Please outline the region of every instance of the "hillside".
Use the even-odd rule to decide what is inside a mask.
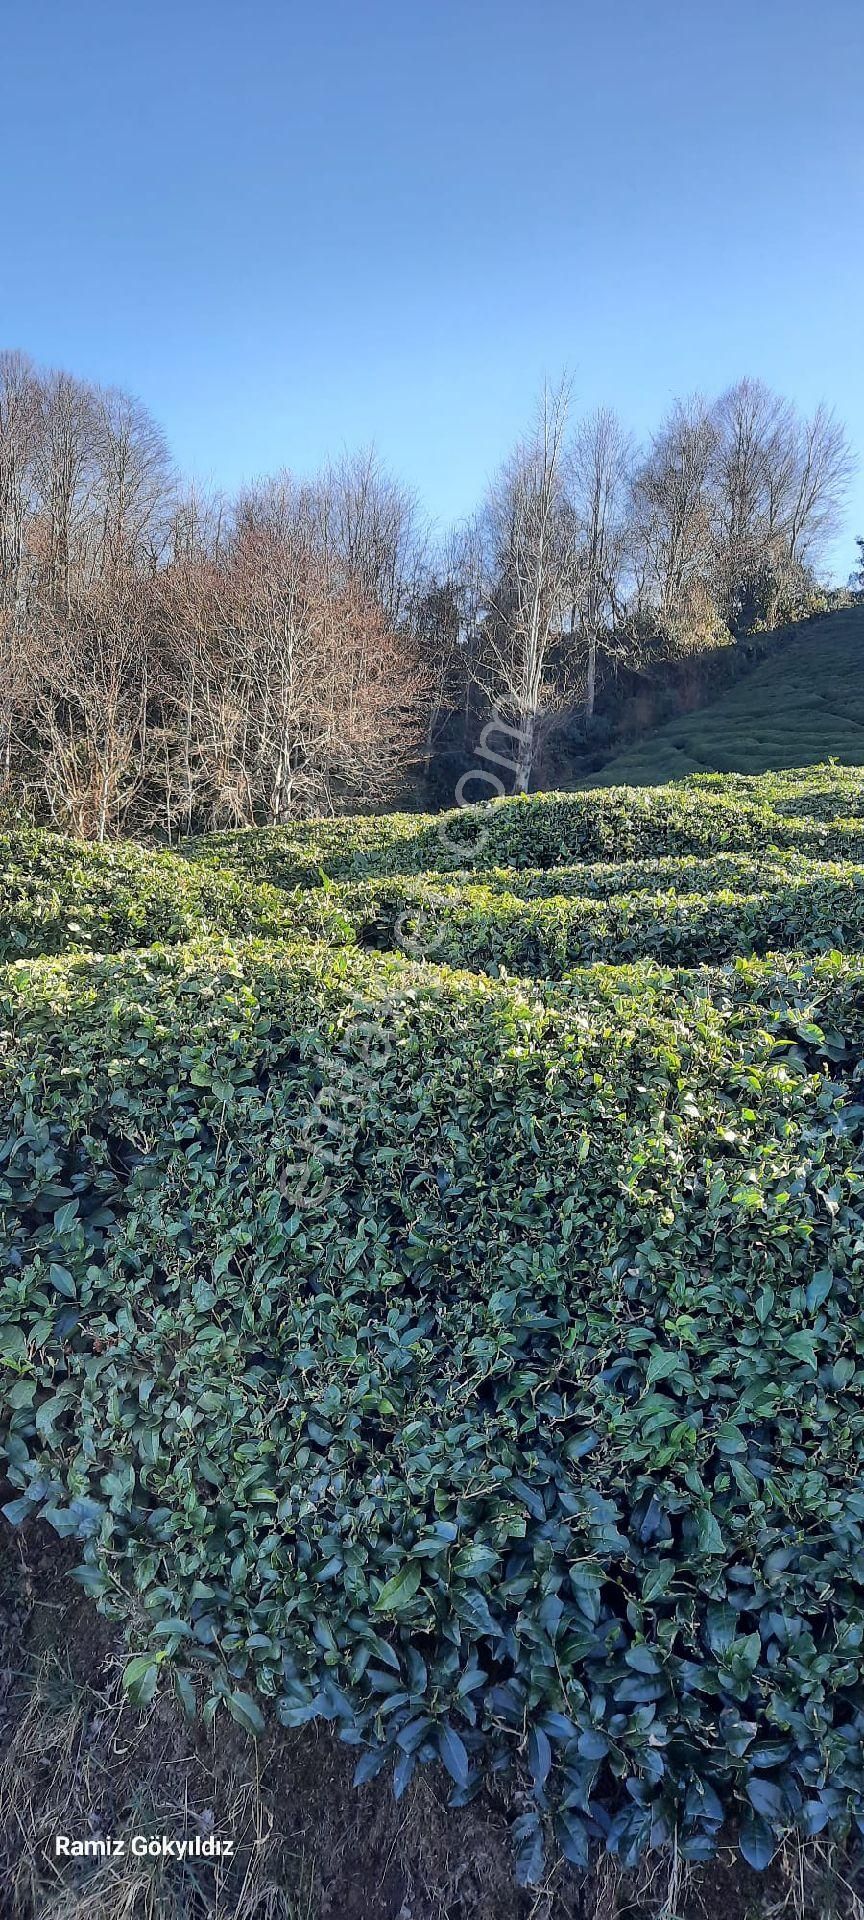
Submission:
[[[0,1457],[6,1477],[0,1632],[8,1673],[0,1695],[0,1909],[22,1920],[147,1912],[177,1920],[529,1920],[608,1914],[852,1914],[825,1875],[864,1820],[864,1497],[864,769],[820,765],[797,772],[699,775],[676,785],[522,797],[450,814],[343,818],[189,841],[181,852],[90,845],[31,830],[0,839],[0,1193]],[[46,1860],[53,1832],[164,1820],[185,1805],[243,1829],[235,1868],[165,1862],[149,1908],[114,1863]]]
[[[798,635],[712,704],[664,725],[621,752],[583,784],[587,786],[656,784],[701,771],[759,773],[772,769],[804,767],[833,759],[850,766],[864,765],[864,604],[801,625]]]

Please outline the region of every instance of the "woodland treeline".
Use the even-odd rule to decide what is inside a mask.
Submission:
[[[853,464],[842,425],[823,407],[808,418],[753,379],[743,379],[717,399],[677,401],[646,447],[637,445],[611,409],[579,417],[566,384],[545,393],[531,429],[513,451],[472,519],[441,536],[427,526],[416,498],[368,452],[326,467],[310,482],[283,471],[229,498],[184,485],[160,427],[138,400],[8,352],[0,356],[0,779],[6,808],[91,838],[137,833],[173,840],[190,830],[281,822],[296,815],[391,804],[431,775],[445,740],[467,757],[493,715],[502,728],[498,765],[506,787],[529,787],[553,729],[578,724],[590,731],[599,685],[627,665],[672,658],[776,624],[807,607]]]

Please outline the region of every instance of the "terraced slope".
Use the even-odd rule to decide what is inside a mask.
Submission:
[[[585,785],[658,784],[700,771],[760,773],[769,769],[800,768],[832,759],[851,766],[864,765],[864,605],[801,626],[798,637],[711,705],[664,725],[615,757]]]
[[[91,849],[48,835],[10,836],[0,851],[0,1105],[9,1119],[0,1146],[0,1452],[13,1495],[3,1510],[13,1526],[41,1517],[78,1547],[77,1579],[129,1635],[128,1701],[145,1709],[162,1686],[208,1723],[227,1715],[252,1732],[326,1719],[356,1754],[358,1781],[390,1768],[397,1795],[426,1761],[444,1768],[458,1809],[493,1776],[511,1782],[515,1871],[535,1885],[552,1850],[579,1866],[603,1848],[630,1864],[652,1848],[698,1864],[730,1824],[749,1863],[764,1867],[785,1831],[845,1836],[864,1816],[864,773],[828,765],[794,773],[697,777],[674,787],[539,796],[442,816],[308,823],[290,830],[219,836],[175,854]]]

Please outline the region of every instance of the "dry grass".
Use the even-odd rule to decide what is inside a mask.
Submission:
[[[50,1920],[220,1920],[313,1920],[311,1883],[300,1861],[292,1890],[284,1885],[284,1863],[272,1813],[262,1793],[252,1750],[248,1767],[223,1773],[214,1766],[209,1778],[197,1751],[179,1759],[151,1720],[141,1719],[121,1706],[115,1686],[105,1693],[80,1685],[63,1654],[50,1650],[37,1657],[23,1707],[0,1762],[0,1830],[6,1839],[0,1877],[4,1913]],[[230,1862],[143,1856],[74,1861],[54,1858],[56,1833],[97,1839],[106,1835],[218,1833],[235,1837],[237,1857]]]

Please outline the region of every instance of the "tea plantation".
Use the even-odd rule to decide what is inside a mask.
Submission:
[[[668,1843],[698,1862],[731,1830],[750,1864],[765,1867],[785,1830],[846,1836],[864,1823],[864,771],[828,766],[760,777],[703,775],[670,787],[538,796],[440,815],[328,821],[188,843],[180,853],[89,847],[30,830],[0,843],[1,1142],[0,1435],[13,1526],[39,1514],[80,1546],[76,1577],[128,1634],[127,1694],[141,1706],[173,1687],[189,1714],[295,1727],[322,1716],[356,1751],[358,1780],[391,1768],[397,1795],[423,1762],[443,1763],[458,1807],[494,1775],[510,1778],[519,1878],[536,1882],[550,1847],[581,1866],[599,1846],[626,1863]]]
[[[790,638],[777,639],[764,659],[725,694],[654,729],[616,754],[593,779],[600,785],[676,780],[692,772],[712,770],[758,773],[769,768],[796,768],[833,758],[855,766],[864,762],[864,683],[861,666],[864,607],[859,603],[791,629]]]

